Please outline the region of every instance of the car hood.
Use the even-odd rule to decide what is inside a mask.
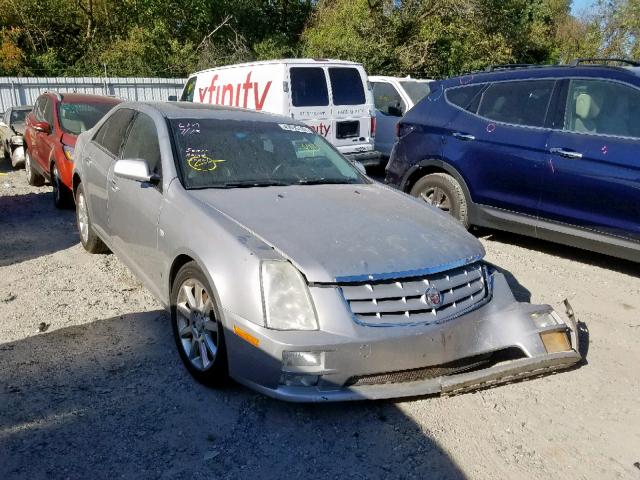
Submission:
[[[194,197],[230,218],[271,246],[297,266],[310,282],[326,283],[415,276],[438,272],[475,261],[484,256],[484,250],[480,242],[449,216],[406,195],[377,184],[364,185],[327,185],[194,190],[189,191]]]

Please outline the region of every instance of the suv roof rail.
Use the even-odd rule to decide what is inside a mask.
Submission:
[[[613,63],[623,63],[632,66],[636,67],[640,67],[640,63],[629,59],[621,58],[578,58],[571,61],[569,65],[574,67],[584,63],[598,63],[602,64]]]
[[[494,65],[490,65],[485,68],[484,72],[491,72],[495,70],[504,69],[530,68],[541,67],[548,65],[528,64],[496,64]]]

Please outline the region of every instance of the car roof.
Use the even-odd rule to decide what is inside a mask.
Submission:
[[[370,81],[386,81],[393,80],[397,81],[426,82],[430,82],[434,79],[414,78],[409,76],[403,77],[386,76],[376,75],[369,75],[368,77]]]
[[[334,64],[338,65],[351,66],[357,67],[362,65],[359,63],[350,61],[342,60],[318,58],[291,58],[287,59],[282,59],[259,61],[243,63],[214,67],[196,72],[192,73],[189,77],[212,71],[216,71],[224,69],[230,69],[234,68],[255,66],[278,65],[317,65],[321,66]]]
[[[64,102],[77,103],[110,103],[114,105],[121,103],[123,100],[115,97],[111,97],[107,96],[90,94],[80,93],[48,92],[45,93],[55,95]]]
[[[298,121],[286,116],[233,107],[206,104],[190,102],[152,102],[154,101],[142,102],[126,102],[121,104],[121,108],[132,108],[138,110],[145,107],[149,107],[157,111],[167,118],[172,119],[183,119],[187,118],[196,119],[208,119],[229,120],[282,123],[298,124],[303,125]]]
[[[603,77],[622,80],[637,79],[640,75],[640,67],[616,66],[597,64],[581,64],[579,65],[550,65],[502,66],[494,67],[490,70],[472,72],[467,74],[449,78],[444,82],[464,85],[470,83],[481,83],[491,81],[526,79],[547,78],[552,77],[559,78],[582,77]]]

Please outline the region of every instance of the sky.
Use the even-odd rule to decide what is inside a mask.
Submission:
[[[572,5],[572,14],[576,14],[591,7],[594,2],[594,0],[573,0]]]

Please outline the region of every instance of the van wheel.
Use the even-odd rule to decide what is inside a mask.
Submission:
[[[227,357],[224,339],[223,327],[207,279],[195,262],[189,262],[180,269],[173,283],[171,294],[171,318],[174,337],[180,357],[190,374],[199,382],[212,386],[220,386],[228,379]]]
[[[32,160],[28,149],[25,153],[25,170],[27,178],[28,184],[32,186],[42,186],[44,183],[44,177],[35,171],[32,166]]]
[[[86,251],[90,253],[106,253],[110,251],[107,247],[97,235],[93,229],[89,215],[85,195],[82,183],[77,187],[76,194],[76,213],[77,225],[80,236],[81,242]]]
[[[463,190],[459,183],[450,175],[443,173],[434,173],[422,177],[412,188],[410,192],[413,196],[420,198],[429,204],[435,206],[443,211],[448,213],[459,221],[467,230],[469,226],[467,201]]]

